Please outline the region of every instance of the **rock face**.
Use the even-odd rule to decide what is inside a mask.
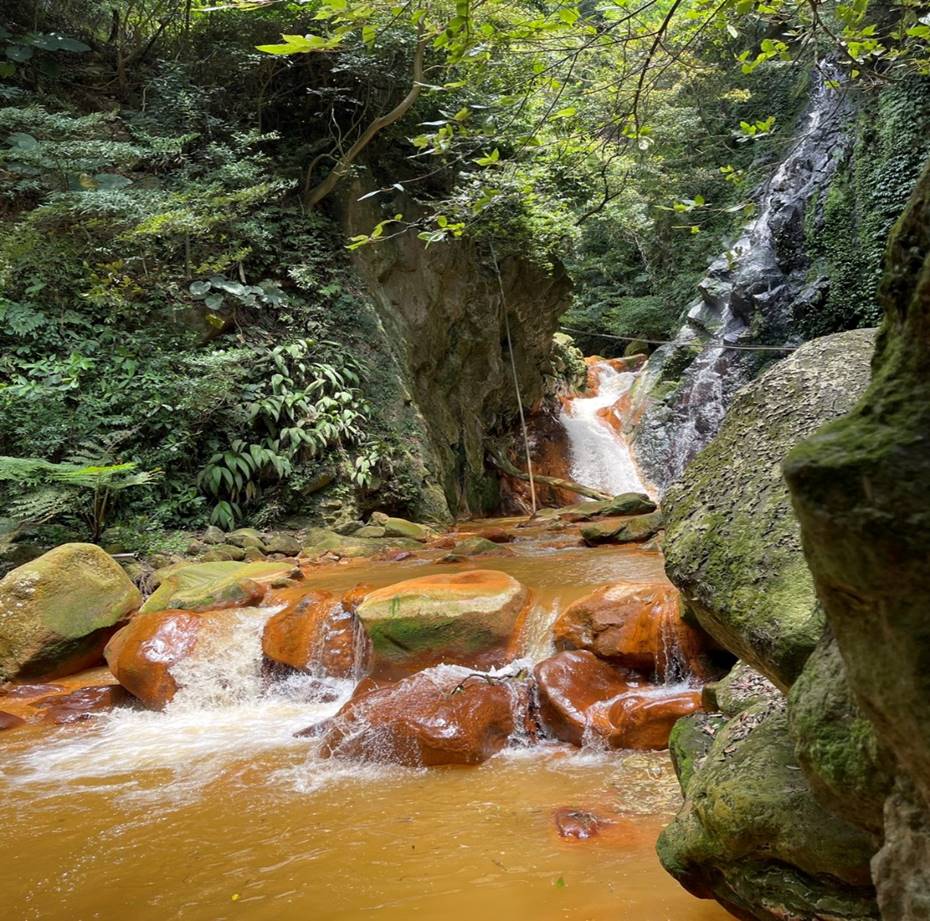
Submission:
[[[383,327],[380,334],[393,344],[412,402],[428,435],[421,479],[437,488],[446,508],[456,513],[491,511],[499,497],[496,479],[485,474],[486,436],[509,426],[517,410],[497,278],[492,263],[465,240],[427,247],[411,231],[377,245],[355,250],[355,264],[375,299]],[[568,304],[570,281],[560,264],[547,269],[521,257],[500,255],[500,272],[521,395],[528,407],[543,396],[545,376],[550,373],[553,335]],[[368,233],[384,217],[375,199],[362,197],[371,189],[358,183],[343,196],[343,220],[350,235]],[[409,217],[417,213],[418,205],[400,194],[395,207]]]
[[[440,662],[479,665],[499,664],[513,656],[508,649],[528,605],[529,591],[512,577],[494,570],[475,570],[453,575],[434,575],[404,581],[370,593],[358,608],[357,614],[370,638],[373,650],[372,672],[383,674],[407,674],[419,667]]]
[[[620,583],[604,586],[572,604],[561,613],[552,628],[556,647],[562,649],[586,649],[620,666],[636,670],[649,677],[657,674],[661,680],[704,672],[701,660],[705,640],[700,631],[684,622],[680,616],[678,591],[668,582],[653,583]]]
[[[326,592],[311,592],[299,601],[271,617],[265,624],[262,639],[263,654],[269,661],[302,671],[312,671],[338,678],[360,677],[364,671],[369,655],[365,633],[352,609],[351,600],[340,600]]]
[[[151,709],[161,710],[169,703],[179,688],[171,672],[172,667],[188,657],[194,649],[206,619],[192,612],[169,610],[140,614],[115,634],[106,646],[105,653],[108,666],[122,686]]]
[[[324,755],[421,767],[448,764],[479,764],[502,749],[516,726],[515,716],[521,697],[516,688],[473,675],[466,667],[440,666],[417,673],[389,687],[369,691],[351,699],[325,729],[321,741]]]
[[[792,513],[787,487],[780,473],[780,463],[791,448],[826,421],[848,411],[867,386],[874,332],[862,329],[808,342],[739,393],[716,437],[668,491],[663,504],[666,520],[666,570],[704,629],[723,645],[784,689],[794,681],[821,636],[824,621],[801,547],[799,526]]]
[[[103,647],[113,627],[141,605],[142,599],[138,590],[115,561],[96,545],[74,543],[63,545],[11,571],[0,582],[0,680],[15,678],[50,678],[69,674],[99,662]]]
[[[930,916],[930,635],[927,622],[930,609],[930,320],[930,171],[926,170],[891,240],[879,296],[886,313],[874,358],[872,384],[853,411],[823,428],[792,452],[784,466],[802,528],[805,552],[853,694],[895,763],[896,787],[885,808],[885,844],[873,866],[883,917],[897,921],[916,921]]]

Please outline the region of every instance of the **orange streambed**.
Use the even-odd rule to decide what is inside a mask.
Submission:
[[[328,714],[339,702],[308,702],[299,691],[263,697],[253,676],[261,617],[246,618],[224,655],[189,674],[190,686],[164,713],[123,710],[66,728],[30,726],[0,734],[0,796],[4,805],[0,837],[0,894],[3,918],[12,921],[166,921],[353,919],[554,919],[585,921],[719,921],[731,917],[714,904],[693,899],[662,871],[654,851],[655,838],[680,802],[667,753],[601,753],[550,746],[509,750],[477,768],[412,769],[343,763],[317,758],[313,740],[294,738],[293,731]],[[447,566],[450,571],[481,567],[507,570],[532,588],[543,607],[559,608],[598,585],[622,579],[649,580],[661,574],[661,558],[639,550],[551,550],[529,533],[512,546],[515,555]],[[381,585],[442,569],[429,559],[399,563],[356,562],[310,569],[305,587],[348,588],[360,582]],[[599,817],[599,833],[586,841],[560,838],[555,814],[566,807]]]

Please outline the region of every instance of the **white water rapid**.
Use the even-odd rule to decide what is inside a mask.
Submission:
[[[599,361],[593,366],[598,386],[595,395],[588,397],[577,396],[567,402],[560,414],[560,421],[568,436],[571,452],[571,476],[577,483],[615,495],[627,492],[647,492],[646,487],[634,462],[628,445],[623,435],[611,425],[605,415],[611,414],[619,420],[615,406],[629,390],[636,378],[635,372],[619,372],[606,361]]]

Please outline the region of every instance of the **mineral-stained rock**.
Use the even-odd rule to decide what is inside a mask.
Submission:
[[[0,582],[0,680],[15,678],[53,678],[73,673],[100,661],[102,649],[113,627],[141,604],[141,594],[115,560],[93,544],[72,543],[62,545],[8,573]]]
[[[650,583],[616,583],[602,587],[572,604],[561,613],[553,627],[556,646],[561,649],[587,649],[617,665],[637,670],[650,677],[656,674],[663,678],[705,673],[703,654],[706,644],[702,632],[681,620],[678,591],[668,582]]]
[[[658,749],[666,747],[671,729],[676,720],[699,709],[700,692],[641,685],[632,675],[615,669],[587,650],[560,653],[538,664],[533,672],[537,682],[540,715],[544,728],[556,738],[577,745],[598,741],[613,748]]]
[[[90,719],[95,714],[106,712],[131,700],[127,691],[121,685],[100,685],[81,688],[68,694],[53,698],[39,707],[43,722],[58,724],[68,724]]]
[[[504,573],[491,570],[475,570],[463,573],[434,575],[404,581],[370,593],[356,611],[373,644],[373,672],[408,674],[417,667],[442,662],[474,665],[500,663],[513,657],[514,650],[509,648],[528,606],[529,591],[517,581]]]
[[[502,749],[516,726],[514,712],[521,697],[510,685],[474,674],[468,669],[456,666],[439,666],[415,674],[387,687],[374,689],[353,697],[323,730],[321,738],[322,753],[327,756],[400,764],[417,767],[447,764],[479,764]]]
[[[356,616],[341,600],[326,592],[312,592],[270,618],[265,624],[262,639],[263,654],[270,661],[303,671],[312,671],[339,678],[358,677],[364,668],[368,653],[365,634]]]
[[[193,612],[168,610],[139,614],[113,636],[106,647],[105,656],[110,669],[122,686],[151,709],[163,709],[177,693],[178,686],[170,669],[193,653],[200,633],[207,622],[206,618]]]
[[[25,722],[21,717],[8,713],[4,711],[0,711],[0,731],[2,731],[15,728],[24,724]]]

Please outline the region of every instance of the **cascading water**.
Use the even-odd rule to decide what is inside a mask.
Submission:
[[[633,433],[634,452],[649,479],[662,491],[716,433],[735,392],[759,370],[763,361],[785,353],[743,351],[729,347],[748,340],[782,344],[792,340],[795,315],[822,294],[826,280],[809,281],[808,264],[801,253],[806,206],[827,185],[851,142],[844,129],[851,108],[837,82],[840,72],[823,61],[815,71],[811,98],[799,137],[771,179],[758,193],[757,214],[729,249],[713,262],[698,288],[699,296],[688,308],[686,321],[674,341],[657,349],[640,375],[632,397],[646,408]],[[672,396],[652,403],[650,396],[659,383],[680,380]]]
[[[636,378],[636,373],[616,370],[608,361],[598,361],[592,366],[597,383],[597,391],[592,397],[577,396],[568,400],[561,410],[559,419],[568,436],[571,453],[571,474],[573,479],[582,485],[601,490],[611,495],[616,495],[626,492],[646,492],[645,487],[624,436],[604,418],[605,413],[616,413],[614,406],[628,393]],[[619,428],[620,419],[615,415]]]

